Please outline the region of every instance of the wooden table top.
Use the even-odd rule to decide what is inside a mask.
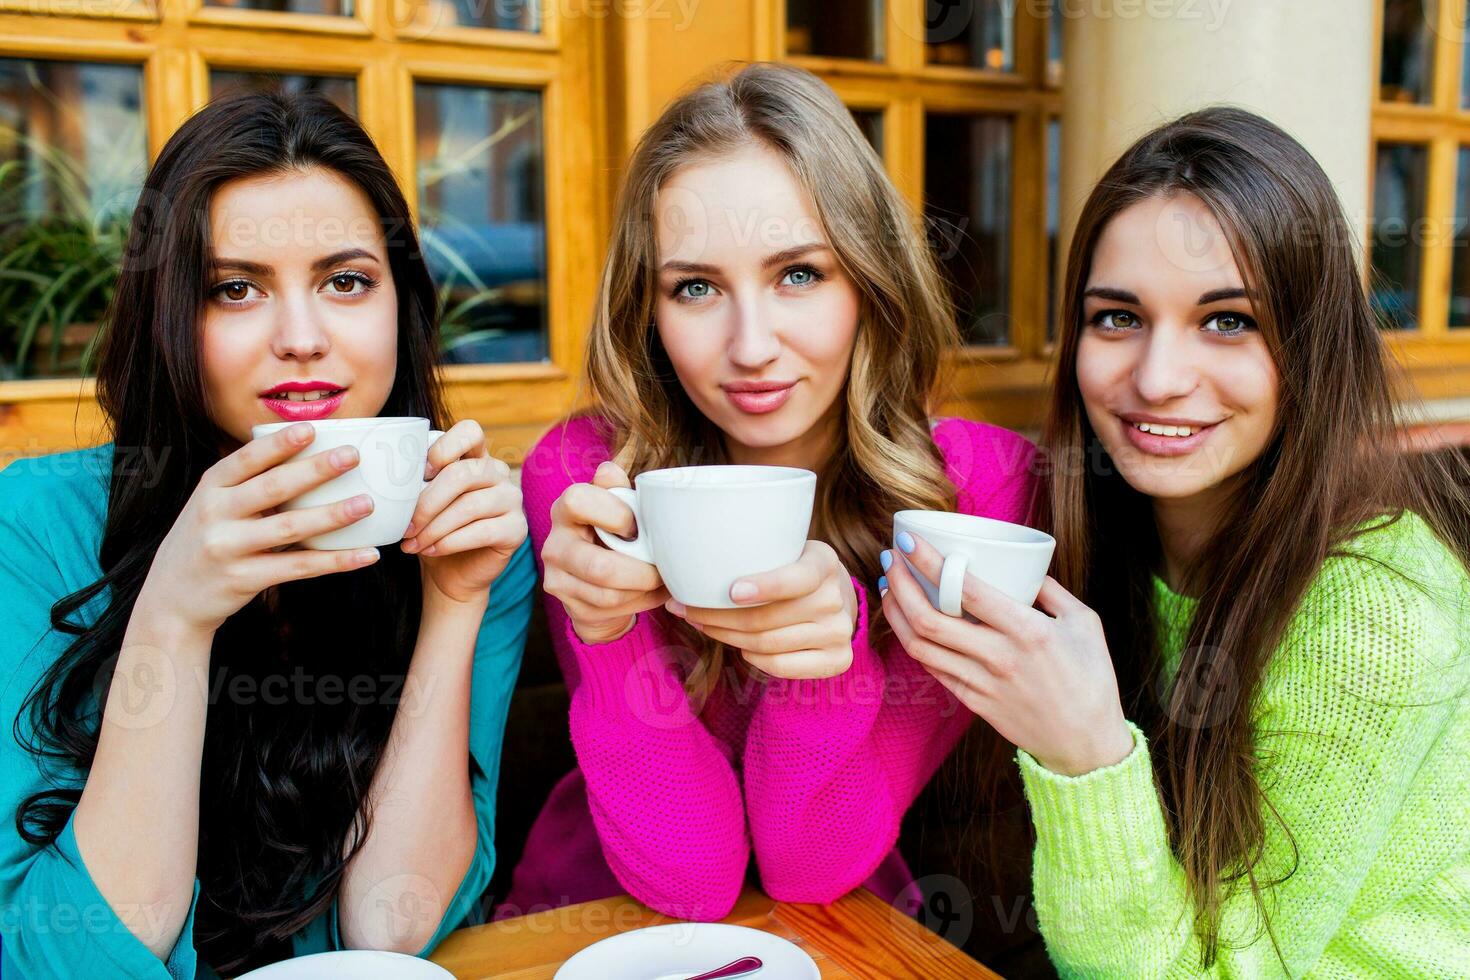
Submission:
[[[814,959],[824,980],[999,980],[998,976],[937,935],[861,888],[829,906],[778,903],[749,887],[724,922],[763,930],[796,943]],[[463,980],[550,980],[563,962],[582,949],[615,933],[677,921],[650,910],[627,895],[533,914],[456,931],[445,939],[430,959]]]

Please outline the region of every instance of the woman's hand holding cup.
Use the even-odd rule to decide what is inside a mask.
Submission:
[[[461,420],[429,446],[425,477],[429,482],[419,495],[401,546],[405,552],[419,554],[424,582],[446,598],[461,603],[482,599],[528,535],[520,489],[512,480],[508,465],[490,454],[482,427],[473,420]]]
[[[730,588],[730,598],[737,604],[759,604],[750,608],[712,609],[685,606],[671,599],[666,607],[707,636],[741,650],[746,662],[770,675],[790,679],[818,679],[842,674],[852,665],[852,640],[859,606],[852,580],[833,549],[824,542],[808,539],[798,562],[738,580]]]
[[[609,643],[628,633],[639,613],[661,606],[670,597],[656,566],[613,551],[597,543],[594,526],[621,537],[631,537],[636,531],[632,509],[608,491],[614,487],[631,487],[626,473],[612,461],[601,463],[591,483],[578,483],[567,488],[551,509],[552,528],[542,549],[545,591],[562,602],[580,639],[587,644]]]
[[[371,496],[359,495],[336,503],[286,512],[275,512],[280,505],[358,466],[358,453],[349,447],[291,460],[314,436],[311,423],[300,423],[249,442],[207,470],[157,550],[136,605],[171,616],[199,634],[213,634],[223,622],[265,589],[285,582],[367,567],[379,558],[377,548],[330,551],[284,550],[304,539],[355,523],[374,510]]]
[[[965,574],[960,589],[960,610],[970,618],[947,615],[936,609],[907,562],[885,552],[886,585],[882,601],[886,618],[906,652],[972,711],[1047,768],[1065,775],[1078,775],[1119,762],[1131,752],[1134,740],[1125,723],[1118,687],[1102,624],[1096,613],[1048,576],[1042,581],[1034,609],[973,574]],[[917,573],[934,582],[941,577],[945,558],[919,534],[900,533],[897,543]]]

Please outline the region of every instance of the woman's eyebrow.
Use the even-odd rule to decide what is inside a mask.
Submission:
[[[829,246],[822,242],[813,242],[792,247],[770,255],[762,260],[762,268],[769,268],[789,262],[813,252],[829,250]],[[660,265],[660,271],[671,271],[704,274],[716,274],[720,271],[717,266],[674,259],[672,259]]]
[[[338,251],[313,261],[311,268],[313,272],[320,272],[338,264],[355,259],[365,259],[379,261],[377,256],[363,248],[352,248]],[[272,266],[247,260],[224,257],[216,260],[211,264],[214,269],[232,269],[263,277],[271,276],[275,270]]]
[[[1199,297],[1197,304],[1201,306],[1233,299],[1251,299],[1250,293],[1242,287],[1229,287],[1206,292]]]
[[[1084,292],[1084,297],[1094,297],[1134,305],[1142,305],[1137,295],[1127,290],[1105,286],[1088,287]]]

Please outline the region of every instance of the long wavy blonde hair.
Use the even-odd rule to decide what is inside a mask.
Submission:
[[[758,143],[779,153],[813,203],[829,244],[862,298],[837,445],[820,469],[810,536],[831,545],[849,572],[869,584],[881,574],[877,555],[890,538],[892,513],[905,508],[952,509],[956,497],[930,433],[929,411],[944,352],[959,342],[949,295],[917,220],[888,178],[879,159],[836,94],[812,73],[786,66],[758,62],[695,88],[674,101],[641,137],[623,180],[588,348],[586,373],[598,410],[611,425],[614,459],[631,475],[663,467],[727,461],[722,433],[693,404],[676,378],[655,326],[657,271],[655,204],[661,188],[678,169]],[[725,658],[723,648],[689,629],[689,646],[699,654],[686,683],[692,702],[701,706],[720,679]],[[870,628],[881,628],[878,603],[872,602]]]

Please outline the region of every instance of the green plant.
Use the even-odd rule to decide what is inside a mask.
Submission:
[[[112,152],[89,154],[84,162],[58,145],[0,125],[0,289],[0,379],[87,374],[113,293],[141,173],[135,172],[143,153],[142,118],[108,140]],[[28,73],[30,95],[46,103],[53,120],[81,133],[89,123],[81,108],[55,96],[32,65]],[[67,358],[68,327],[93,326],[81,355]]]

